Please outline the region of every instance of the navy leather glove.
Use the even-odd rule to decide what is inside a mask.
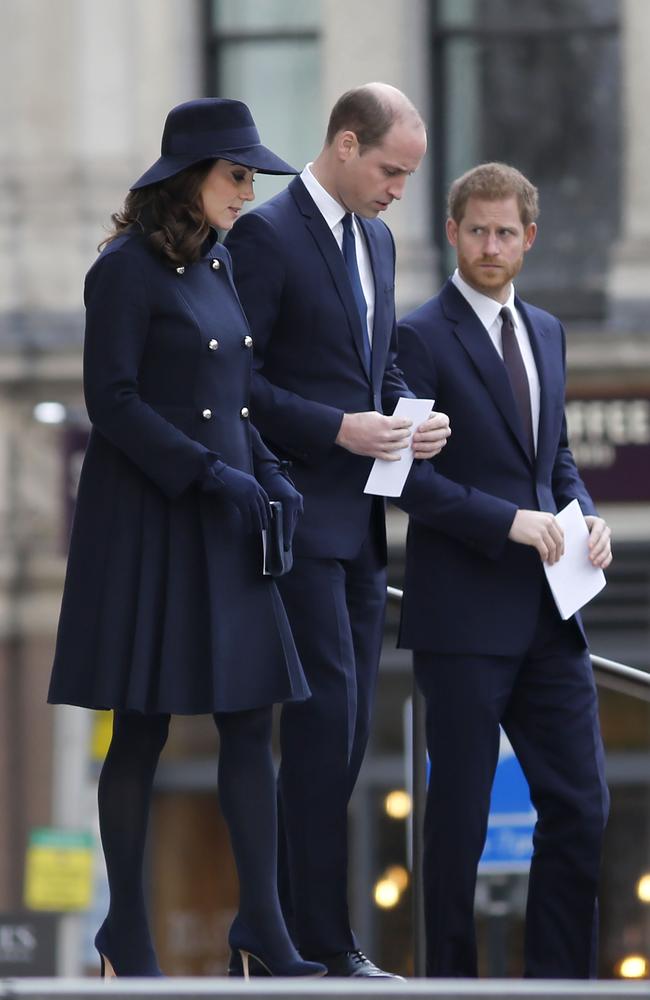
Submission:
[[[293,537],[298,520],[303,511],[303,498],[290,481],[281,470],[280,466],[269,462],[263,462],[256,470],[257,477],[271,500],[282,501],[284,547],[286,552],[290,549]]]
[[[269,520],[269,497],[255,477],[245,472],[236,469],[221,462],[215,462],[207,471],[201,483],[203,489],[217,494],[235,505],[240,513],[245,531],[250,533],[259,532],[267,528]]]

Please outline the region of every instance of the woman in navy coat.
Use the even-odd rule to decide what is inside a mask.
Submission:
[[[142,880],[143,855],[153,777],[172,714],[213,713],[220,734],[219,785],[221,806],[229,826],[240,882],[240,911],[230,931],[230,945],[241,952],[245,974],[251,953],[274,975],[315,975],[324,967],[301,960],[287,933],[276,894],[275,781],[270,745],[272,704],[310,696],[275,583],[262,573],[261,531],[268,525],[269,500],[282,500],[285,536],[290,540],[303,501],[251,424],[248,405],[252,339],[233,285],[228,251],[216,243],[215,229],[229,230],[252,191],[253,172],[294,173],[293,169],[262,145],[248,108],[236,100],[202,99],[173,108],[165,123],[161,157],[133,186],[100,255],[87,275],[84,389],[92,430],[81,476],[49,696],[50,702],[114,710],[113,737],[99,781],[100,827],[110,889],[110,909],[96,939],[103,972],[121,975],[160,975],[147,921]]]

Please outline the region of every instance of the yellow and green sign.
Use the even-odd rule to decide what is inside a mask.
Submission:
[[[93,855],[94,841],[91,833],[48,828],[39,828],[31,831],[27,845],[24,900],[27,909],[46,911],[75,911],[87,909],[91,905],[93,889]]]

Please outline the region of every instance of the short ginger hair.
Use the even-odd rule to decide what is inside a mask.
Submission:
[[[502,200],[513,196],[517,198],[522,225],[527,226],[536,220],[539,214],[539,201],[537,188],[516,168],[500,162],[489,162],[477,166],[469,170],[451,184],[448,196],[448,216],[459,224],[463,218],[469,198],[474,197],[490,201]]]

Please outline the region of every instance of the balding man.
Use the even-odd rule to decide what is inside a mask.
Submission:
[[[403,93],[385,84],[373,83],[347,92],[334,104],[323,150],[282,193],[238,220],[226,242],[233,259],[236,285],[255,341],[251,402],[252,418],[275,452],[291,462],[291,475],[304,497],[304,515],[294,536],[294,569],[278,582],[312,693],[311,699],[282,711],[280,798],[289,887],[284,906],[300,952],[325,963],[331,976],[388,976],[362,954],[351,930],[347,902],[347,808],[366,749],[382,639],[386,590],[384,502],[363,493],[373,458],[395,459],[408,440],[410,422],[391,416],[399,396],[411,395],[395,364],[394,241],[378,215],[403,195],[407,179],[418,167],[426,149],[426,132],[420,115]],[[431,457],[440,451],[448,434],[448,418],[435,413],[416,432],[413,447],[417,458]]]

